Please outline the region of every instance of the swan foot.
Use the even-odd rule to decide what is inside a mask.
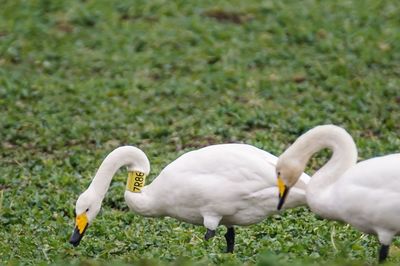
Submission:
[[[379,263],[383,263],[386,259],[388,255],[389,249],[389,245],[384,245],[382,244],[380,248],[379,255]]]
[[[216,232],[215,230],[211,230],[207,228],[207,233],[206,231],[205,237],[204,235],[206,241],[215,236]]]
[[[235,232],[234,227],[228,227],[226,232],[225,237],[227,244],[227,248],[226,253],[233,253],[234,249],[235,237]]]

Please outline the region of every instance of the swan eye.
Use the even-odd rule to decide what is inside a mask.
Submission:
[[[89,208],[87,208],[86,211],[87,213],[89,210]]]
[[[280,176],[282,174],[279,172],[277,172],[277,175]]]

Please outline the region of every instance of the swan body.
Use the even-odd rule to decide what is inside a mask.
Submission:
[[[338,204],[342,206],[341,210],[336,210],[338,218],[343,221],[349,220],[352,225],[363,232],[377,235],[381,243],[385,245],[390,245],[394,236],[400,234],[400,154],[394,154],[377,157],[360,162],[353,167],[349,169],[343,174],[333,188],[338,192],[337,197]],[[344,204],[350,202],[353,204]]]
[[[161,217],[166,216],[197,225],[204,225],[207,229],[206,239],[213,236],[218,225],[225,225],[228,229],[227,241],[228,245],[228,251],[233,252],[233,225],[250,225],[261,221],[267,216],[276,212],[277,194],[275,165],[278,158],[269,153],[250,145],[240,144],[221,144],[210,146],[186,153],[165,167],[152,183],[140,189],[139,193],[129,190],[125,190],[125,200],[131,210],[144,216],[153,217]],[[131,146],[125,146],[116,149],[106,157],[88,189],[78,199],[76,209],[77,218],[86,212],[88,225],[94,219],[111,182],[112,177],[120,167],[127,166],[129,172],[140,172],[147,176],[150,170],[150,165],[146,156],[141,150]],[[303,173],[288,199],[286,207],[293,207],[305,204],[305,190],[309,177]],[[79,235],[82,235],[87,226],[82,223]],[[78,244],[81,237],[75,237],[70,243]],[[90,205],[97,201],[93,213]],[[86,194],[94,194],[88,201]]]
[[[278,161],[276,170],[280,178],[287,188],[297,179],[297,172],[304,168],[309,158],[316,152],[324,148],[330,148],[333,152],[331,159],[318,171],[313,175],[306,189],[307,202],[312,211],[326,218],[342,221],[350,224],[359,230],[365,233],[377,235],[381,245],[379,260],[383,261],[387,256],[389,246],[394,236],[400,234],[400,154],[395,154],[369,159],[356,164],[357,152],[354,142],[349,134],[343,129],[330,125],[326,125],[314,128],[298,138],[295,143],[282,154]]]

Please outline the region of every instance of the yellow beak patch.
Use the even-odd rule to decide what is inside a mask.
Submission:
[[[284,193],[286,189],[285,185],[281,177],[279,176],[278,175],[277,187],[278,185],[279,192],[279,196],[282,197],[283,197]]]
[[[80,234],[82,234],[84,231],[88,223],[88,220],[86,212],[84,212],[76,217],[76,226],[78,229]]]

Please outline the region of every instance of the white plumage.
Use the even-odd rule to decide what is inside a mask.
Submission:
[[[228,245],[228,251],[233,252],[234,225],[249,225],[259,222],[269,215],[276,212],[277,194],[275,165],[277,158],[269,153],[255,147],[243,144],[223,144],[210,146],[186,153],[165,167],[152,183],[142,188],[140,193],[136,193],[126,190],[125,199],[130,209],[139,214],[152,217],[169,216],[179,220],[198,225],[204,225],[207,229],[206,239],[213,236],[218,225],[224,225],[228,227],[227,241]],[[86,213],[88,224],[95,218],[114,174],[121,166],[127,166],[129,171],[138,171],[148,175],[150,170],[150,164],[145,154],[137,148],[130,146],[125,146],[116,149],[106,157],[89,187],[79,198],[76,205],[76,216]],[[300,182],[296,185],[287,201],[287,208],[305,204],[305,185],[309,179],[308,175],[303,174]],[[71,237],[71,243],[78,244],[83,234],[82,229],[80,234]]]
[[[381,244],[379,260],[383,261],[387,256],[389,246],[394,236],[399,234],[400,230],[400,154],[396,154],[374,158],[357,163],[357,151],[353,139],[344,129],[330,125],[316,127],[299,137],[294,144],[287,149],[279,158],[277,165],[277,172],[285,185],[289,188],[292,183],[296,181],[299,174],[305,166],[312,154],[324,148],[330,148],[333,152],[331,159],[317,172],[313,176],[307,187],[306,194],[307,202],[312,211],[326,218],[347,222],[363,232],[377,235]]]

